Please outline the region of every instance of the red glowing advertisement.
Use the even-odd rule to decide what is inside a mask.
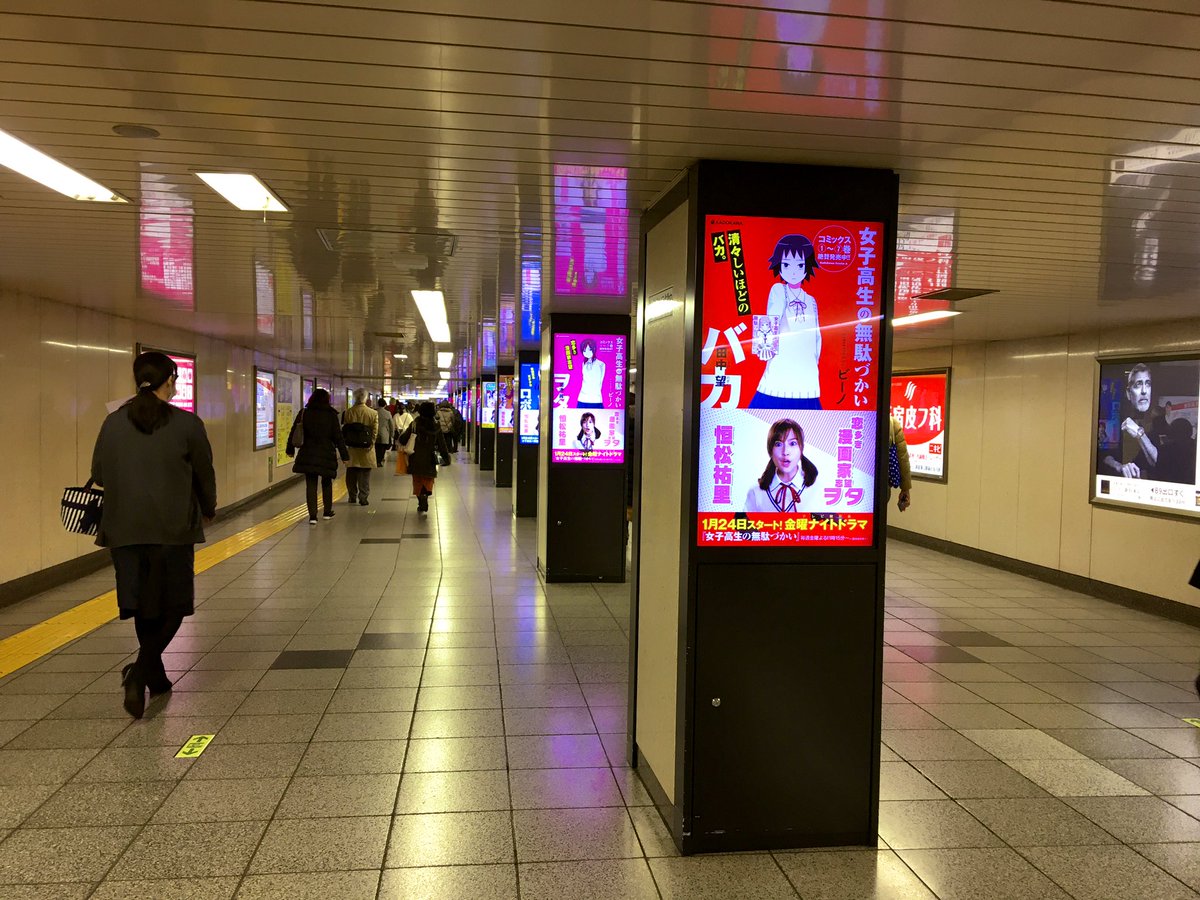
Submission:
[[[254,371],[255,379],[255,451],[273,447],[275,443],[275,372],[260,369],[256,367]]]
[[[627,340],[624,335],[555,333],[553,343],[551,398],[552,418],[551,461],[557,463],[624,463],[625,401],[627,377]]]
[[[870,546],[873,542],[881,316],[884,302],[884,226],[879,222],[707,216],[704,239],[697,542],[704,547],[746,544],[785,546]]]
[[[190,308],[194,300],[193,215],[190,204],[155,196],[143,199],[139,213],[139,265],[141,288],[144,293],[171,301]]]
[[[620,167],[604,167],[560,164],[554,167],[555,276],[555,293],[562,296],[581,295],[624,296],[628,294],[627,273],[628,236],[627,187],[627,169]]]
[[[170,400],[171,405],[191,413],[196,413],[196,397],[195,392],[196,370],[196,360],[194,356],[167,351],[138,344],[137,351],[139,355],[144,352],[160,352],[168,356],[175,364],[177,368],[176,389],[175,396]]]
[[[515,378],[511,375],[501,375],[498,379],[498,397],[497,401],[498,431],[502,433],[514,433],[514,396],[515,390],[514,386]]]
[[[948,412],[949,370],[936,372],[892,375],[890,396],[890,414],[900,422],[907,446],[910,470],[913,475],[945,481],[946,440]]]

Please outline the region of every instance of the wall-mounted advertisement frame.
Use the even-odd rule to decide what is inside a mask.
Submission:
[[[1093,505],[1193,519],[1200,518],[1200,470],[1197,463],[1197,424],[1200,405],[1200,354],[1146,354],[1136,355],[1102,355],[1097,357],[1093,398],[1096,434],[1092,444],[1090,501]]]
[[[272,449],[275,445],[275,374],[273,370],[262,369],[256,366],[253,370],[255,389],[255,416],[254,451]]]
[[[275,380],[275,424],[276,468],[283,467],[291,464],[293,460],[286,455],[286,447],[293,424],[302,407],[302,380],[300,376],[283,370],[277,370]]]
[[[312,378],[304,378],[302,381],[302,406],[306,407],[316,387],[316,381]]]
[[[196,385],[197,379],[196,356],[163,349],[139,343],[135,347],[137,356],[145,352],[160,352],[172,359],[177,368],[176,393],[170,402],[172,406],[194,414],[197,410]]]
[[[890,415],[899,421],[904,432],[912,478],[945,484],[948,480],[948,446],[951,375],[950,367],[915,371],[894,372],[891,379],[890,398]]]

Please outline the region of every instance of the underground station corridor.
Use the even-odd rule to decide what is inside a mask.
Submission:
[[[7,502],[0,524],[0,900],[608,900],[1200,900],[1200,167],[1200,11],[1188,0],[843,0],[515,0],[190,0],[6,0],[0,7],[0,374]]]

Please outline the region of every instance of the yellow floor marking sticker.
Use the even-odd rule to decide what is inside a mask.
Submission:
[[[1182,722],[1183,721],[1195,727],[1200,728],[1200,718],[1183,718]]]
[[[118,616],[115,591],[109,591],[0,641],[0,677],[10,674],[49,653],[111,621]],[[307,506],[301,505],[284,511],[267,520],[212,544],[199,546],[195,558],[195,572],[199,574],[251,547],[307,519]],[[345,496],[344,482],[335,484],[335,502]]]
[[[215,736],[211,734],[192,735],[175,756],[176,759],[185,758],[195,758],[200,756]]]

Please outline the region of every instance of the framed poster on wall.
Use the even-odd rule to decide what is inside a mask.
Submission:
[[[898,420],[904,432],[912,477],[945,483],[947,478],[948,413],[949,409],[950,369],[939,369],[916,372],[893,373],[890,387],[890,415]]]
[[[555,463],[598,463],[621,464],[625,462],[625,415],[628,361],[626,335],[616,334],[554,333],[552,342],[551,379],[551,461]]]
[[[697,544],[708,548],[740,545],[850,547],[873,546],[879,374],[884,277],[884,227],[882,222],[710,215],[705,217],[699,368],[699,467],[697,501]]]
[[[1097,359],[1096,388],[1096,438],[1094,444],[1091,499],[1094,504],[1200,517],[1200,471],[1197,466],[1197,412],[1200,405],[1200,355],[1174,356],[1145,355]]]
[[[293,460],[286,455],[286,446],[295,420],[301,409],[302,380],[299,375],[280,370],[275,372],[275,421],[276,467],[280,468],[291,464]]]
[[[196,414],[196,359],[194,355],[184,354],[147,346],[140,343],[135,346],[137,355],[146,352],[159,352],[169,357],[177,366],[176,393],[170,402],[172,406]]]
[[[255,391],[255,451],[273,448],[275,444],[275,375],[273,371],[265,370],[254,367]]]

